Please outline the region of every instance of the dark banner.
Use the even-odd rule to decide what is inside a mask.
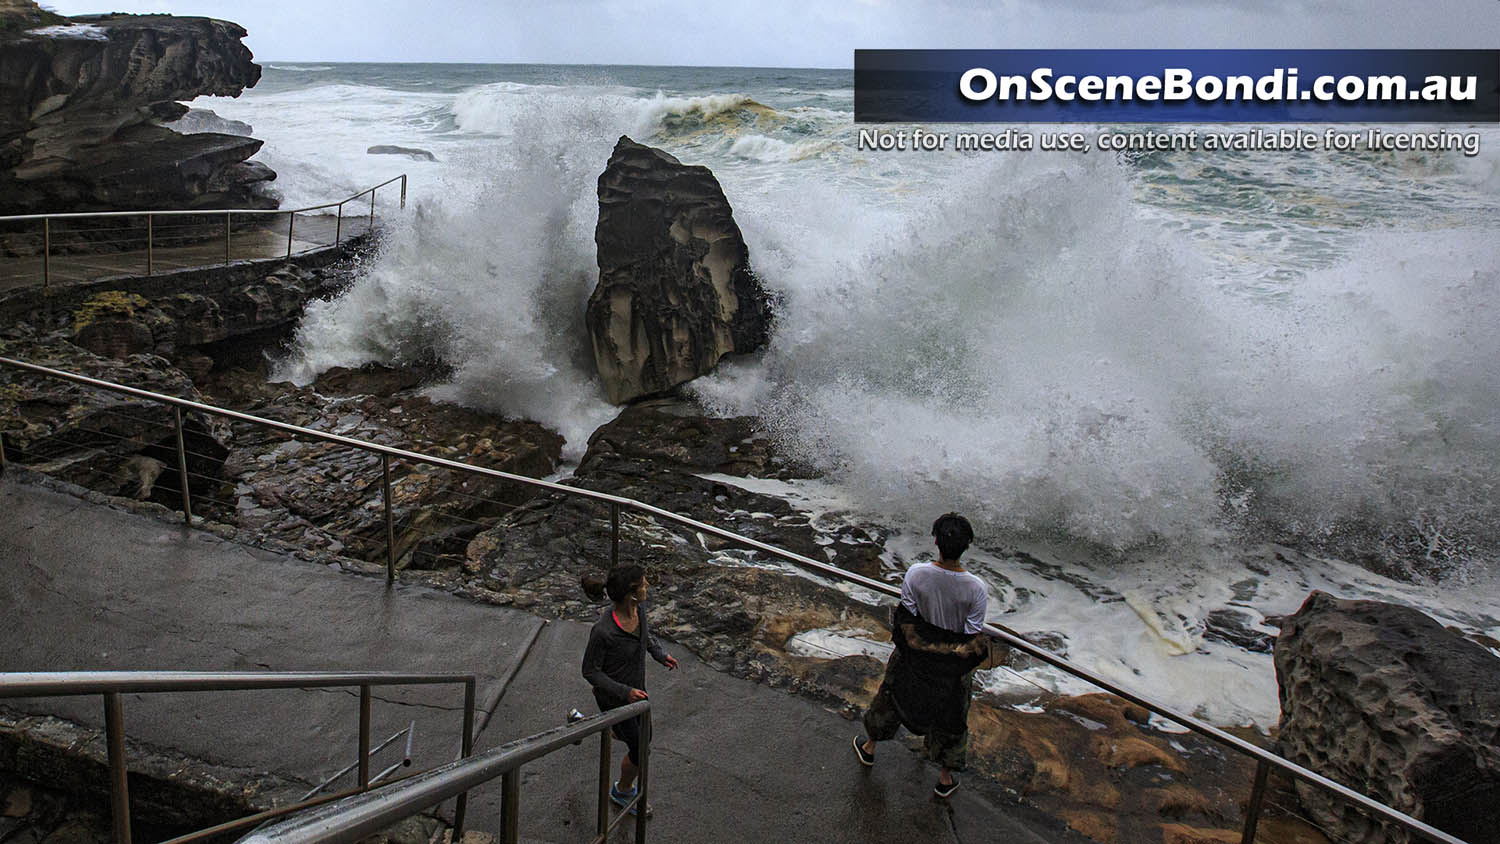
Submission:
[[[855,122],[1452,122],[1475,123],[1500,121],[1500,50],[855,50]]]

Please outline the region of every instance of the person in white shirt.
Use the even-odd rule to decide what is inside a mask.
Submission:
[[[964,769],[968,742],[967,716],[972,690],[972,671],[988,656],[988,637],[983,634],[988,595],[983,581],[963,568],[960,559],[973,540],[973,528],[964,517],[950,512],[935,520],[932,531],[939,554],[938,561],[912,566],[903,582],[901,603],[895,608],[892,638],[894,648],[881,685],[863,718],[867,735],[855,738],[854,747],[862,764],[873,767],[876,742],[894,738],[901,725],[923,737],[927,755],[941,767],[934,793],[946,799],[959,787],[954,772]]]

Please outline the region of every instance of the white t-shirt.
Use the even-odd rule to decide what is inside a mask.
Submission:
[[[908,610],[921,616],[925,621],[953,632],[972,634],[982,631],[987,611],[987,591],[982,580],[970,572],[956,572],[945,569],[934,563],[921,563],[909,569],[902,586],[902,602]]]

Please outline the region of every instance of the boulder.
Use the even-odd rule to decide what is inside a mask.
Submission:
[[[241,40],[247,32],[236,24],[211,19],[160,15],[98,15],[69,18],[42,28],[23,23],[0,28],[0,198],[0,214],[72,211],[210,207],[276,207],[258,188],[275,174],[263,166],[242,166],[262,142],[233,133],[203,132],[182,135],[161,124],[182,118],[189,110],[177,103],[202,95],[237,96],[260,79],[260,69]]]
[[[1315,590],[1295,614],[1285,619],[1273,650],[1282,706],[1279,738],[1284,756],[1473,844],[1498,844],[1500,837],[1500,659],[1477,643],[1455,634],[1416,609],[1375,601],[1343,600]],[[1306,810],[1338,840],[1353,842],[1408,842],[1405,831],[1385,826],[1320,789],[1298,783],[1298,794]]]
[[[711,371],[724,355],[749,352],[765,344],[771,323],[771,302],[749,268],[748,251],[720,185],[707,167],[684,165],[671,155],[621,136],[598,183],[599,217],[595,235],[600,279],[587,305],[587,318],[598,370],[609,400],[617,404],[664,391]]]

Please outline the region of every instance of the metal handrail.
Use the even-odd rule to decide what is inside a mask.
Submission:
[[[500,844],[515,844],[519,837],[519,775],[521,766],[597,733],[601,734],[600,799],[595,842],[602,842],[631,807],[635,807],[636,844],[645,843],[651,727],[650,702],[643,700],[600,713],[401,780],[398,784],[304,813],[246,836],[239,844],[341,844],[359,841],[408,816],[498,777],[502,779],[501,824]],[[642,718],[637,797],[612,822],[607,824],[610,734],[611,726],[634,717]]]
[[[121,695],[134,693],[302,689],[359,686],[359,755],[356,763],[360,786],[335,794],[299,801],[172,839],[166,844],[183,844],[203,840],[345,797],[369,792],[388,771],[373,779],[370,775],[372,686],[458,684],[464,685],[463,733],[459,749],[461,760],[472,755],[476,700],[476,676],[471,674],[422,674],[379,672],[204,672],[182,671],[80,671],[72,672],[0,672],[0,699],[101,694],[104,702],[113,835],[116,844],[130,844],[130,801],[127,780],[125,733]],[[458,794],[454,826],[457,838],[462,832],[468,795]]]
[[[286,257],[291,257],[294,238],[295,218],[297,214],[336,208],[337,216],[334,246],[341,244],[344,206],[367,194],[371,197],[367,224],[373,228],[376,191],[395,182],[400,181],[400,208],[405,209],[407,192],[407,175],[403,173],[340,201],[294,209],[213,209],[144,211],[78,212],[52,213],[0,216],[0,223],[43,220],[43,288],[50,287],[51,249],[51,220],[145,216],[147,225],[146,238],[146,276],[154,273],[154,217],[224,215],[224,262],[227,266],[231,261],[231,232],[233,215],[263,216],[284,214],[288,217]]]
[[[532,487],[610,505],[612,563],[618,561],[619,515],[623,508],[663,519],[738,545],[762,552],[833,579],[840,580],[889,597],[901,596],[896,587],[634,499],[532,478],[329,433],[11,359],[0,356],[0,364],[116,392],[162,402],[183,409],[224,417],[381,455],[385,478],[384,501],[390,502],[389,461],[394,458],[522,484]],[[1328,778],[1203,721],[1127,689],[1030,642],[1008,627],[986,623],[985,632],[1011,647],[1178,724],[1256,761],[1257,767],[1241,844],[1253,842],[1270,769],[1318,786],[1382,818],[1439,844],[1464,844],[1468,843]],[[387,542],[387,579],[393,581],[395,569],[394,542]],[[390,511],[387,507],[388,536],[391,530]],[[185,518],[192,519],[185,501]]]

